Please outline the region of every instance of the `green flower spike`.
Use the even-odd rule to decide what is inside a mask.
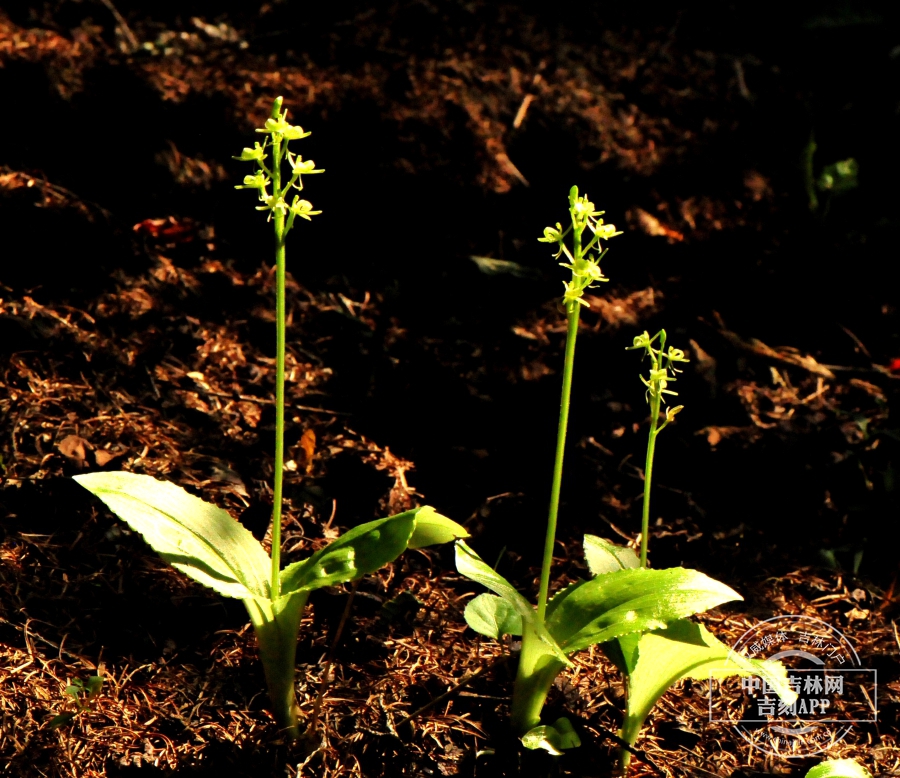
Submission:
[[[564,256],[567,261],[558,264],[572,271],[572,279],[565,283],[564,302],[568,312],[574,304],[589,305],[582,299],[585,290],[597,283],[607,281],[598,264],[605,254],[600,242],[621,234],[613,225],[604,223],[601,217],[604,212],[596,210],[594,204],[585,196],[579,196],[577,187],[572,187],[569,196],[571,225],[563,229],[561,223],[546,227],[539,241],[559,245],[553,257],[557,260]],[[572,248],[566,244],[566,238],[572,233]],[[590,239],[586,241],[585,230],[590,230]]]
[[[292,188],[301,192],[303,188],[302,176],[325,172],[316,168],[313,160],[306,160],[288,150],[288,142],[308,137],[311,133],[304,131],[302,127],[291,125],[287,120],[287,111],[282,111],[282,99],[278,98],[275,102],[272,115],[257,132],[267,136],[262,143],[256,142],[253,148],[244,148],[240,156],[234,158],[241,161],[256,162],[258,169],[254,175],[245,176],[243,183],[235,189],[256,189],[261,203],[257,210],[269,212],[269,220],[275,220],[277,241],[283,245],[284,238],[293,226],[296,216],[306,220],[322,212],[313,209],[310,202],[296,197],[289,203],[286,197]],[[290,174],[282,177],[281,167],[285,159],[290,167]],[[269,157],[268,150],[272,157],[269,167],[265,162]],[[269,194],[268,185],[273,184],[273,193]]]
[[[646,331],[634,338],[632,346],[627,350],[642,350],[650,358],[651,366],[647,379],[641,375],[641,381],[647,388],[645,398],[650,406],[650,427],[645,468],[641,547],[641,567],[647,566],[647,547],[649,528],[650,489],[656,438],[684,407],[680,405],[673,408],[666,408],[662,422],[660,422],[660,411],[666,395],[677,396],[677,392],[667,388],[670,383],[676,380],[675,374],[681,371],[674,365],[689,361],[682,350],[669,346],[666,351],[666,331],[662,330],[651,338]],[[659,347],[653,347],[658,339]]]

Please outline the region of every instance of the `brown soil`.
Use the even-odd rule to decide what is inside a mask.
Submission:
[[[512,666],[502,662],[407,724],[406,718],[509,650],[468,630],[461,610],[478,588],[455,572],[450,548],[409,553],[358,586],[317,592],[305,616],[298,651],[298,699],[308,717],[333,655],[321,722],[308,743],[285,743],[268,712],[254,638],[241,604],[221,599],[172,570],[69,478],[82,471],[123,469],[165,477],[223,506],[267,543],[274,432],[271,234],[248,194],[231,188],[248,170],[230,157],[250,142],[276,94],[313,135],[302,150],[328,172],[309,181],[309,199],[325,212],[290,237],[286,557],[297,560],[361,521],[427,503],[467,525],[477,551],[533,594],[556,424],[564,319],[556,300],[562,276],[536,237],[564,215],[567,189],[576,181],[622,230],[603,266],[612,281],[590,297],[580,337],[555,585],[585,575],[579,540],[584,531],[634,544],[638,532],[646,412],[631,338],[663,327],[693,360],[677,386],[686,409],[659,442],[651,555],[654,566],[693,566],[734,586],[746,600],[700,617],[727,643],[762,619],[783,614],[815,615],[843,631],[879,678],[879,722],[859,725],[827,755],[857,758],[878,776],[900,770],[896,552],[886,537],[897,516],[898,307],[885,269],[895,262],[898,203],[896,8],[722,10],[719,6],[593,10],[443,1],[366,6],[348,3],[310,12],[304,4],[134,3],[129,7],[59,0],[0,12],[0,226],[0,711],[0,773],[18,776],[234,775],[252,776],[610,775],[622,705],[622,681],[597,652],[584,652],[550,695],[548,715],[568,713],[585,745],[559,758],[517,750],[506,730]],[[631,775],[801,774],[818,759],[780,760],[751,749],[731,727],[710,724],[703,684],[684,682],[660,701],[639,744]],[[810,209],[798,159],[813,132],[817,167],[852,156],[860,163],[860,188]],[[106,678],[100,694],[65,727],[47,727],[54,715],[75,709],[65,686],[99,672]],[[512,273],[487,274],[471,255],[513,261]]]

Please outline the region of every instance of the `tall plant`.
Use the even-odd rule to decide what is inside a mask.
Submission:
[[[427,506],[357,526],[306,559],[280,568],[284,436],[285,292],[285,240],[297,217],[307,220],[319,212],[290,190],[302,191],[302,176],[323,172],[288,149],[288,142],[309,136],[302,128],[288,124],[281,97],[275,100],[270,117],[258,132],[266,135],[264,141],[244,150],[238,159],[255,162],[258,170],[236,188],[254,189],[274,225],[276,270],[276,432],[271,556],[230,514],[172,484],[144,475],[123,472],[82,474],[74,479],[100,499],[144,539],[167,563],[223,596],[242,599],[255,630],[273,712],[288,736],[299,736],[299,713],[294,690],[296,649],[301,615],[312,590],[356,580],[393,560],[407,548],[418,548],[469,536],[464,528]],[[281,170],[287,161],[291,172]]]
[[[623,735],[632,744],[649,709],[672,682],[700,668],[724,675],[763,675],[780,694],[791,696],[783,666],[732,655],[705,630],[685,618],[728,601],[742,599],[731,588],[699,572],[681,568],[651,570],[646,567],[646,545],[649,501],[645,510],[641,565],[634,552],[592,535],[584,536],[584,552],[592,579],[572,584],[549,597],[549,588],[557,524],[578,325],[584,290],[605,279],[598,264],[606,253],[604,242],[620,233],[601,219],[602,213],[574,186],[569,193],[570,224],[546,228],[540,241],[557,245],[555,258],[572,273],[562,298],[568,320],[556,451],[537,603],[535,607],[507,580],[489,566],[462,540],[457,542],[457,570],[488,588],[493,594],[480,594],[468,604],[464,618],[476,632],[496,638],[504,634],[523,636],[511,708],[512,725],[527,748],[542,748],[556,754],[581,743],[570,721],[562,717],[551,724],[541,723],[541,712],[555,677],[571,663],[570,656],[597,643],[606,649],[626,675],[630,704]],[[652,415],[658,412],[667,381],[670,363],[684,361],[684,353],[671,349],[663,354],[651,349],[654,366],[647,383]],[[680,409],[669,410],[664,423],[652,422],[651,442]],[[649,641],[638,647],[637,640],[645,635]],[[653,449],[647,456],[652,469]]]
[[[312,216],[321,213],[298,194],[304,189],[302,176],[323,173],[323,169],[316,169],[315,163],[291,152],[288,147],[290,141],[307,138],[311,133],[287,123],[287,111],[282,111],[283,97],[277,97],[273,104],[270,118],[256,132],[265,135],[262,145],[257,141],[252,148],[244,148],[238,160],[256,163],[257,169],[254,174],[245,176],[243,183],[234,188],[256,190],[261,204],[256,210],[267,211],[274,227],[275,242],[276,312],[276,356],[275,399],[276,427],[273,488],[272,565],[273,595],[278,596],[277,574],[280,569],[280,544],[284,465],[286,308],[285,301],[286,275],[286,239],[297,217],[310,222]],[[289,163],[289,173],[283,178],[284,161]]]

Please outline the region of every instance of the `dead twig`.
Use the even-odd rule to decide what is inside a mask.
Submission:
[[[128,53],[134,53],[140,46],[139,42],[131,30],[123,16],[119,12],[110,0],[99,0],[110,11],[116,22],[117,27],[119,27],[130,49]]]

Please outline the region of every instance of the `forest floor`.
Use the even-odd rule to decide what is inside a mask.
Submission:
[[[254,638],[241,603],[224,600],[173,571],[69,477],[90,470],[128,470],[170,479],[226,509],[268,543],[274,428],[274,328],[271,232],[249,194],[232,189],[250,169],[231,158],[252,142],[276,95],[312,136],[296,149],[325,168],[305,194],[323,214],[290,235],[285,555],[292,562],[361,522],[426,503],[468,526],[474,547],[527,593],[534,594],[555,437],[565,320],[559,301],[562,274],[537,236],[565,216],[567,189],[576,182],[622,231],[602,264],[610,281],[588,295],[579,344],[554,588],[587,574],[579,547],[585,531],[634,546],[638,536],[647,412],[632,338],[663,327],[692,360],[677,384],[685,410],[660,439],[650,545],[653,566],[692,566],[731,585],[746,599],[698,617],[729,645],[761,620],[790,615],[818,618],[844,633],[863,667],[878,670],[877,720],[855,724],[826,754],[860,759],[876,776],[900,770],[897,553],[887,537],[898,516],[899,428],[889,414],[900,398],[900,305],[887,268],[896,263],[900,40],[896,8],[826,12],[770,7],[744,14],[715,5],[648,13],[441,0],[303,11],[291,3],[249,3],[223,14],[220,3],[83,3],[61,0],[0,13],[0,454],[0,774],[20,776],[242,775],[251,776],[610,775],[624,694],[621,679],[597,651],[583,652],[551,691],[547,713],[568,713],[585,745],[558,758],[510,748],[505,724],[513,674],[502,663],[398,730],[400,721],[509,650],[468,630],[461,612],[478,587],[455,573],[451,548],[412,552],[359,584],[340,635],[349,587],[315,593],[299,634],[297,692],[304,716],[314,709],[329,655],[334,663],[313,745],[285,743],[267,709]],[[658,704],[638,745],[632,776],[801,774],[822,756],[783,759],[751,746],[732,725],[711,722],[707,684],[683,681]],[[96,673],[105,677],[101,692],[66,727],[47,727],[53,716],[75,709],[65,686]],[[858,187],[838,194],[815,185],[827,165],[850,157],[860,165]]]

